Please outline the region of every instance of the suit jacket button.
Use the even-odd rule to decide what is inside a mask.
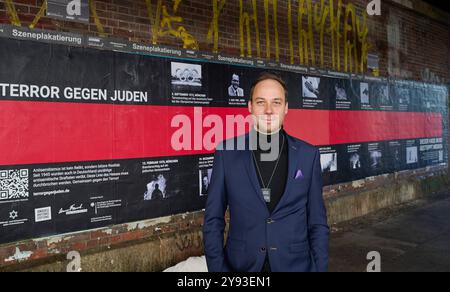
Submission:
[[[261,252],[266,252],[266,248],[264,247],[262,247],[261,250]]]

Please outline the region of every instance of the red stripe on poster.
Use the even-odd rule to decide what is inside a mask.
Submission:
[[[0,101],[0,165],[38,164],[139,158],[207,154],[213,152],[204,149],[176,151],[171,145],[172,135],[180,128],[171,128],[172,117],[183,115],[191,120],[191,128],[196,123],[200,126],[207,115],[217,115],[225,121],[225,116],[248,115],[247,108],[206,108],[155,106],[144,106],[32,102]],[[386,112],[302,110],[290,110],[286,123],[286,131],[292,135],[316,145],[328,145],[403,139],[442,137],[442,116],[438,113],[410,113]],[[192,128],[191,134],[203,137],[211,128],[206,128],[195,133]]]

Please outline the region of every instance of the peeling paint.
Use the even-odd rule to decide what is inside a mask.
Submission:
[[[364,186],[365,184],[365,180],[360,180],[352,182],[352,187],[355,188],[360,188]]]
[[[67,241],[73,238],[73,236],[54,236],[56,237],[51,237],[47,239],[47,244],[48,246],[53,244],[57,244],[62,242]]]
[[[22,253],[18,247],[16,247],[16,251],[14,255],[4,260],[4,262],[8,262],[19,261],[19,262],[27,260],[32,256],[33,252],[29,251],[23,251]]]
[[[106,229],[108,230],[103,230],[104,233],[108,235],[112,235],[113,234],[113,230],[111,229]]]
[[[172,221],[172,217],[163,217],[161,218],[153,219],[145,221],[130,223],[126,224],[127,228],[127,231],[140,230],[157,225],[163,224],[167,224],[171,222]]]

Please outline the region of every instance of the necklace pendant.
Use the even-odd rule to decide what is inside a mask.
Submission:
[[[265,201],[266,203],[270,203],[271,201],[271,189],[269,188],[262,188],[261,190]]]

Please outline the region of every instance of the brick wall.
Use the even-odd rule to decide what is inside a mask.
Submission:
[[[382,16],[368,17],[367,23],[368,31],[367,41],[370,46],[368,53],[379,56],[380,75],[393,78],[407,79],[446,83],[450,82],[450,63],[449,50],[450,44],[449,15],[433,8],[419,1],[382,1]],[[202,254],[201,240],[199,233],[203,218],[203,212],[182,215],[84,232],[5,245],[0,247],[0,270],[26,268],[56,261],[64,261],[66,252],[77,250],[87,255],[144,241],[158,241],[154,263],[149,266],[143,266],[142,270],[156,270],[161,269],[189,256]],[[183,47],[183,40],[178,36],[170,35],[162,35],[155,37],[158,26],[152,23],[145,0],[128,1],[124,0],[96,0],[91,2],[95,8],[95,13],[91,13],[90,24],[85,24],[55,20],[44,16],[35,23],[36,28],[83,33],[91,35],[105,35],[145,43],[157,42],[158,44],[179,47]],[[185,32],[201,51],[211,51],[215,49],[214,38],[208,38],[208,33],[213,22],[214,0],[181,0],[175,10],[172,4],[176,1],[162,0],[169,14],[181,17],[183,21],[171,23],[175,33],[182,26]],[[220,52],[235,55],[241,55],[240,22],[240,0],[227,0],[218,17],[218,40],[217,47]],[[279,60],[286,63],[291,62],[290,54],[289,21],[287,16],[288,0],[278,0],[278,22]],[[19,20],[22,26],[28,26],[34,22],[43,2],[42,0],[14,0],[13,3]],[[380,188],[385,182],[386,176],[375,179],[369,179],[362,183],[353,183],[326,188],[326,197],[336,197],[342,192],[362,192],[372,188]],[[257,0],[258,25],[260,32],[260,56],[266,58],[267,54],[264,1]],[[294,64],[300,64],[299,49],[297,35],[297,15],[298,1],[292,1],[292,17]],[[326,32],[323,41],[324,61],[323,66],[317,59],[315,66],[330,69],[336,69],[332,61],[332,41]],[[270,52],[270,60],[277,60],[273,9],[271,5],[269,18]],[[8,1],[0,0],[0,23],[11,23],[12,16],[8,9]],[[353,0],[356,14],[360,18],[368,2],[367,0]],[[320,43],[319,31],[314,31],[314,52],[318,60],[320,53]],[[254,27],[251,34],[252,56],[258,56]],[[407,172],[404,178],[395,175],[392,181],[418,176],[419,172]],[[340,48],[341,71],[344,71],[344,45],[341,39]],[[252,12],[251,1],[245,0],[243,9],[251,16]],[[156,14],[158,0],[152,0],[151,11]],[[424,173],[433,176],[439,170],[427,169]],[[328,17],[325,21],[325,27],[330,26]],[[245,44],[245,55],[250,55]],[[302,23],[307,26],[307,16]],[[364,68],[365,73],[372,74],[372,72]],[[217,1],[219,9],[222,1]],[[317,0],[313,0],[312,3],[321,3]],[[342,1],[346,5],[351,1]]]
[[[380,75],[398,78],[429,81],[428,79],[436,80],[448,84],[450,59],[448,52],[450,40],[448,13],[438,11],[419,1],[383,0],[382,5],[382,16],[369,16],[367,21],[368,33],[369,52],[380,56]],[[92,12],[90,24],[85,24],[55,20],[44,16],[35,24],[36,28],[85,33],[93,35],[99,34],[99,26],[105,35],[146,43],[152,42],[154,35],[151,29],[156,27],[150,19],[145,0],[116,0],[112,1],[94,0],[95,9],[100,25],[97,25]],[[203,51],[213,51],[214,45],[208,38],[209,29],[213,20],[213,1],[182,0],[175,11],[172,6],[173,1],[162,0],[163,6],[167,6],[168,15],[181,17],[183,21],[171,23],[175,31],[181,26],[197,41],[199,49]],[[219,37],[218,48],[221,52],[236,55],[240,55],[240,11],[239,0],[227,0],[218,17],[218,25]],[[278,25],[280,61],[289,63],[289,41],[287,0],[278,0]],[[16,12],[23,27],[31,24],[42,5],[43,0],[14,0]],[[264,5],[263,0],[257,0],[258,25],[260,33],[261,57],[266,57]],[[298,1],[292,0],[292,21],[295,62],[299,65],[297,29]],[[329,36],[325,31],[324,36],[324,68],[331,68],[331,42]],[[343,0],[343,7],[348,3],[354,4],[357,17],[361,19],[369,0]],[[273,7],[269,7],[269,28],[271,39],[271,59],[275,60],[275,32],[273,22]],[[158,44],[182,47],[183,43],[179,38],[170,35],[157,37]],[[0,23],[11,23],[5,0],[0,0]],[[342,8],[340,54],[343,63],[343,27],[346,11]],[[319,32],[315,31],[314,35],[316,56],[320,51]],[[244,0],[243,5],[244,12],[252,13],[251,0]],[[252,40],[253,57],[257,55],[255,34],[253,29]],[[153,14],[156,14],[158,0],[150,0]],[[325,21],[325,28],[329,27],[329,17]],[[302,20],[306,27],[307,16]],[[321,1],[312,0],[313,5]],[[318,61],[315,67],[321,67]]]

